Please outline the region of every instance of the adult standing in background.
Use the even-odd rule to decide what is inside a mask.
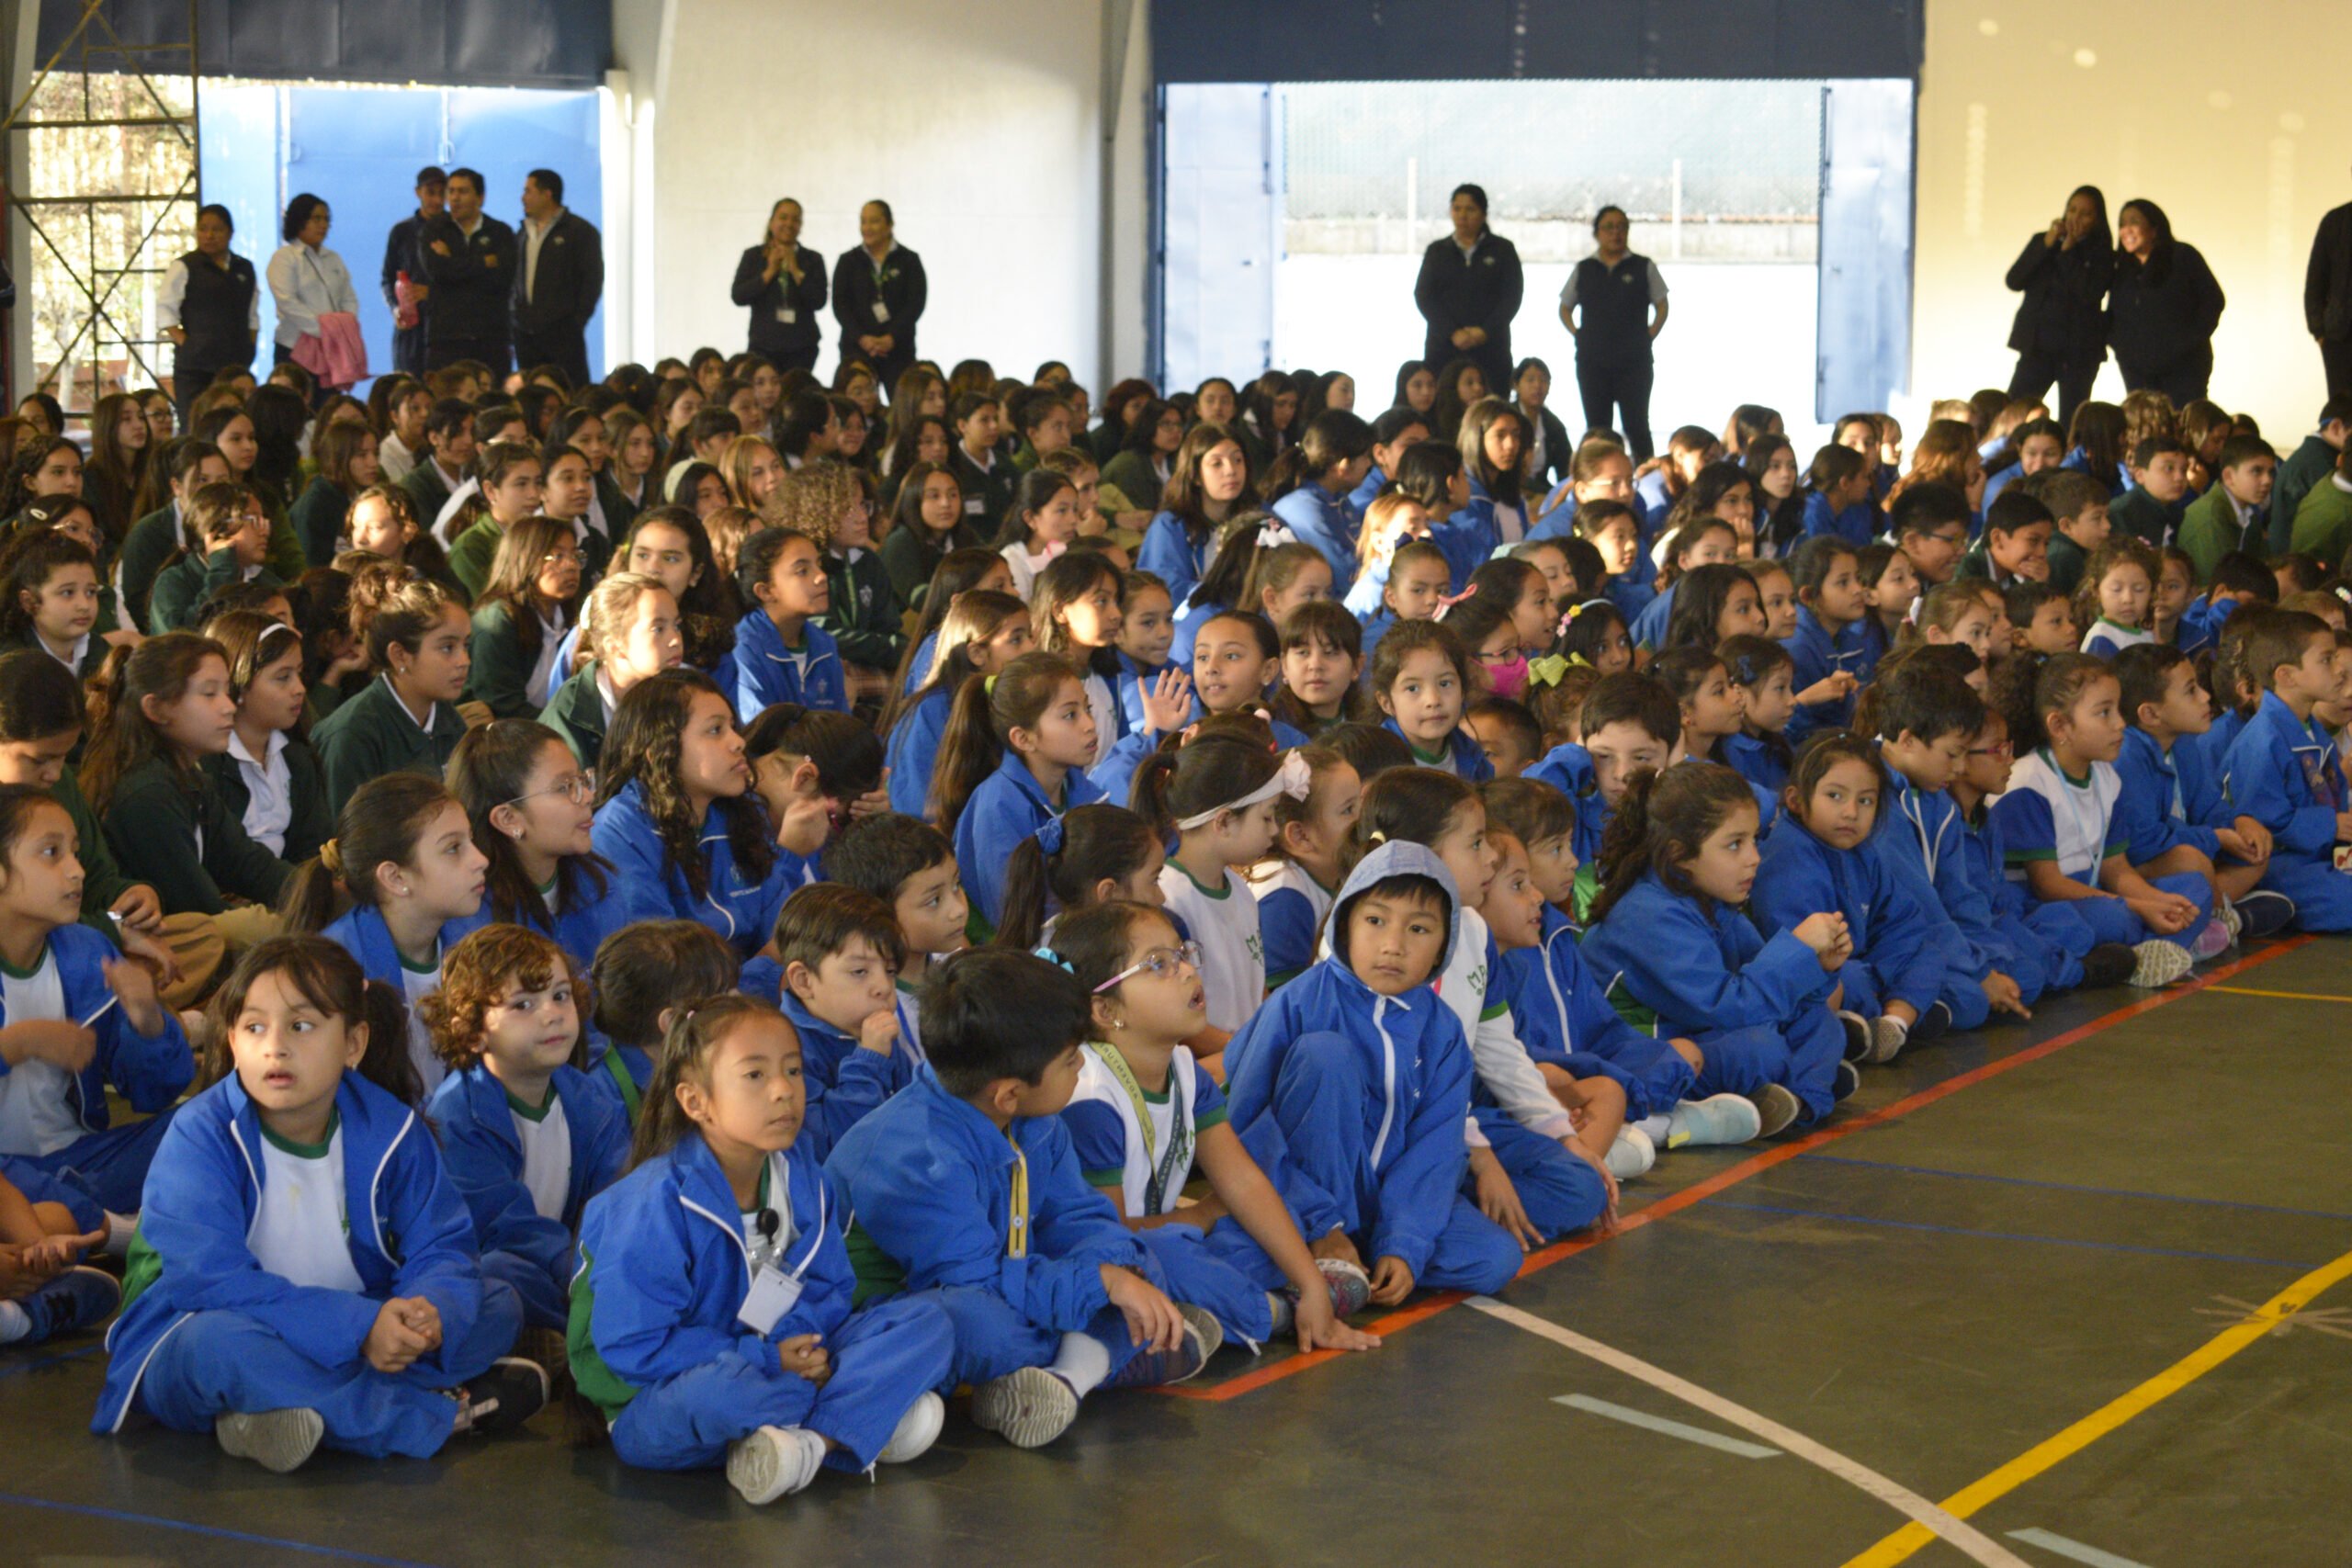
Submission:
[[[842,358],[864,360],[876,373],[878,387],[892,388],[916,357],[916,324],[926,304],[927,281],[920,256],[894,243],[894,215],[886,200],[865,202],[859,214],[861,245],[838,258],[832,280],[833,310],[842,330]]]
[[[2307,327],[2321,348],[2329,400],[2352,396],[2352,202],[2330,210],[2322,220],[2315,234],[2306,275],[2304,303]]]
[[[1478,364],[1489,389],[1508,389],[1513,364],[1510,347],[1510,324],[1523,295],[1523,273],[1514,246],[1487,228],[1487,200],[1482,186],[1464,183],[1454,189],[1449,206],[1453,232],[1427,247],[1415,287],[1414,300],[1427,322],[1424,359],[1434,367],[1465,355]]]
[[[329,204],[309,193],[300,193],[288,201],[281,229],[286,242],[267,263],[266,275],[277,312],[273,364],[290,360],[294,347],[304,336],[320,334],[320,316],[333,312],[357,313],[358,302],[349,272],[338,254],[323,246],[332,223]]]
[[[258,283],[253,263],[230,250],[234,220],[226,207],[212,203],[200,208],[196,223],[196,249],[174,261],[167,269],[157,298],[157,321],[175,346],[172,383],[182,428],[189,425],[188,407],[221,368],[233,365],[250,366],[256,346]]]
[[[447,181],[447,210],[420,231],[421,254],[434,292],[434,308],[427,317],[426,367],[436,369],[467,358],[487,365],[495,381],[502,381],[510,369],[510,290],[516,255],[514,231],[483,212],[484,184],[477,170],[460,168],[451,171]]]
[[[2075,411],[2087,397],[2106,353],[2104,305],[2116,271],[2116,256],[2102,190],[2086,185],[2072,192],[2061,215],[2044,231],[2030,238],[2006,276],[2006,287],[2023,295],[2007,344],[2019,356],[2007,390],[2012,402],[2041,402],[2054,381],[2059,390],[2058,423],[2069,429]]]
[[[2222,289],[2197,248],[2175,240],[2167,216],[2154,202],[2137,197],[2121,207],[2118,224],[2120,254],[2109,299],[2108,338],[2129,391],[2153,388],[2168,395],[2177,407],[2206,396],[2212,367],[2211,339],[2227,302]]]
[[[800,203],[787,197],[773,206],[763,243],[746,249],[740,261],[730,294],[735,304],[750,308],[748,349],[786,373],[796,368],[813,371],[820,347],[820,315],[828,299],[827,275],[822,255],[797,245],[804,216]]]
[[[563,207],[563,176],[549,169],[535,169],[526,175],[521,194],[525,222],[517,237],[517,260],[512,300],[514,336],[518,365],[526,369],[550,363],[564,371],[575,391],[591,383],[585,333],[600,299],[605,278],[600,233],[595,226]]]
[[[419,210],[397,223],[389,231],[379,282],[386,303],[394,310],[393,370],[416,376],[424,369],[426,332],[424,317],[430,308],[429,293],[418,239],[423,228],[445,211],[447,175],[440,167],[429,165],[418,172],[414,188]],[[404,270],[409,277],[417,322],[412,327],[399,327],[398,276]]]
[[[1623,209],[1613,205],[1601,208],[1593,220],[1597,250],[1571,269],[1560,297],[1559,317],[1575,339],[1577,377],[1587,430],[1622,429],[1635,464],[1647,461],[1655,450],[1647,412],[1654,379],[1654,341],[1668,316],[1668,288],[1655,263],[1629,250],[1630,221]],[[1612,408],[1623,417],[1622,428],[1612,418]]]

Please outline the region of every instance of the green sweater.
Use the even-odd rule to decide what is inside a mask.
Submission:
[[[435,704],[429,730],[420,728],[380,676],[343,703],[312,731],[311,743],[319,755],[330,801],[338,807],[367,780],[395,772],[417,772],[439,778],[467,726],[452,704]]]
[[[2290,547],[2295,552],[2315,556],[2330,570],[2338,567],[2352,546],[2352,496],[2331,473],[2305,494],[2292,520]]]
[[[215,592],[243,579],[232,547],[223,546],[200,559],[192,554],[183,555],[155,576],[149,605],[148,630],[151,635],[192,628],[199,607]],[[282,585],[283,581],[265,563],[250,581],[271,586]]]
[[[275,904],[292,868],[246,834],[239,813],[230,809],[216,784],[202,772],[186,775],[161,759],[151,759],[119,781],[103,816],[106,837],[125,873],[154,887],[167,913],[220,914],[229,894],[262,904]]]
[[[493,602],[474,612],[469,647],[472,662],[466,692],[467,699],[484,703],[500,718],[535,716],[538,706],[530,702],[526,690],[538,653],[526,649],[522,632],[509,604]]]
[[[2161,548],[2169,542],[2178,520],[2172,509],[2150,495],[2144,489],[2135,487],[2113,499],[2109,507],[2110,522],[2114,528],[2138,538],[2154,548]]]
[[[874,549],[859,549],[854,558],[829,551],[824,560],[830,591],[830,607],[818,624],[836,639],[842,661],[885,671],[895,671],[905,646],[899,604],[879,555]]]
[[[2301,501],[2324,485],[2335,471],[2340,453],[2315,432],[2306,436],[2298,447],[2278,465],[2271,498],[2270,540],[2273,555],[2290,548],[2300,551],[2301,547],[2291,543],[2290,531],[2299,518]],[[2336,558],[2328,558],[2332,567]]]
[[[126,624],[144,628],[149,623],[150,601],[154,580],[178,546],[178,521],[175,507],[169,505],[138,519],[127,536],[119,558],[123,603],[119,609]]]
[[[2175,544],[2191,558],[2197,585],[2209,584],[2220,558],[2230,551],[2242,550],[2259,559],[2267,559],[2267,523],[2262,512],[2256,511],[2249,523],[2242,525],[2223,486],[2218,480],[2190,505],[2179,526]]]
[[[137,883],[122,873],[107,841],[99,823],[81,790],[74,771],[70,765],[49,793],[68,812],[77,837],[77,855],[85,873],[82,904],[83,922],[105,932],[119,945],[119,934],[106,912]]]
[[[596,665],[592,660],[560,685],[537,718],[565,740],[584,769],[597,768],[608,724],[601,693],[596,682]]]
[[[480,599],[487,586],[498,545],[503,537],[504,528],[486,513],[456,538],[447,553],[451,570],[464,587],[469,600]]]

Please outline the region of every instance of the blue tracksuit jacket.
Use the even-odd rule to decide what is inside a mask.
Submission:
[[[789,701],[812,708],[846,713],[850,710],[844,671],[835,639],[812,620],[803,626],[800,648],[788,651],[781,632],[764,611],[756,610],[740,619],[736,628],[735,682],[727,693],[740,716],[747,721],[771,704]]]
[[[736,867],[720,809],[715,803],[705,817],[700,840],[707,869],[707,892],[697,899],[680,871],[672,864],[660,834],[645,807],[641,786],[632,782],[596,810],[592,835],[593,848],[613,864],[627,921],[688,918],[710,927],[745,957],[767,944],[785,897],[802,883],[801,863],[781,852],[764,880],[751,881]]]
[[[951,831],[963,884],[973,906],[992,929],[1001,919],[1004,870],[1012,850],[1051,818],[1074,807],[1102,800],[1103,791],[1090,776],[1073,770],[1066,775],[1061,803],[1048,801],[1042,787],[1019,756],[1008,749],[998,769],[974,791]]]

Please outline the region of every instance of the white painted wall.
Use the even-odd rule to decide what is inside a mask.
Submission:
[[[891,201],[901,243],[922,254],[931,285],[919,350],[944,364],[976,355],[1024,378],[1043,358],[1065,358],[1090,386],[1101,389],[1099,294],[1102,282],[1102,28],[1101,0],[616,0],[616,47],[628,73],[635,124],[652,128],[633,181],[651,278],[642,279],[630,348],[642,360],[708,344],[732,353],[745,342],[746,313],[727,298],[736,259],[759,238],[772,201],[792,195],[807,211],[803,243],[835,256],[856,244],[856,211],[871,197]],[[834,365],[831,319],[821,374]],[[1140,272],[1125,294],[1140,301]]]

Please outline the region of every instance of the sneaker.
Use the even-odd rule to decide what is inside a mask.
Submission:
[[[2156,988],[2170,985],[2187,976],[2193,964],[2189,953],[2177,943],[2162,939],[2149,939],[2133,946],[2134,968],[2128,983],[2139,988]]]
[[[2188,952],[2193,962],[2207,961],[2226,951],[2233,940],[2229,927],[2218,917],[2209,920],[2191,943]]]
[[[300,1467],[316,1450],[323,1438],[324,1421],[317,1411],[307,1408],[288,1408],[255,1413],[239,1413],[221,1416],[215,1422],[216,1438],[222,1450],[232,1457],[251,1460],[275,1473],[287,1474]]]
[[[1343,1319],[1363,1311],[1370,1303],[1371,1288],[1367,1272],[1359,1266],[1339,1258],[1317,1259],[1317,1269],[1324,1276],[1329,1287],[1335,1316]]]
[[[560,1329],[526,1327],[514,1347],[516,1357],[538,1365],[547,1371],[551,1389],[560,1387],[569,1370],[568,1340],[565,1331]]]
[[[1840,1010],[1836,1015],[1843,1025],[1845,1035],[1844,1059],[1849,1062],[1868,1059],[1873,1042],[1870,1021],[1854,1012]]]
[[[2235,941],[2240,937],[2243,921],[2240,914],[2226,898],[2218,897],[2213,919],[2225,927],[2232,941]]]
[[[1744,1144],[1758,1137],[1761,1130],[1759,1106],[1747,1096],[1720,1092],[1702,1100],[1682,1100],[1674,1107],[1669,1118],[1668,1149],[1690,1145],[1716,1145]]]
[[[1178,1303],[1178,1309],[1186,1325],[1175,1350],[1147,1350],[1136,1353],[1104,1385],[1111,1388],[1140,1388],[1166,1386],[1185,1382],[1199,1373],[1224,1341],[1223,1329],[1211,1314],[1189,1303]]]
[[[876,1463],[905,1463],[921,1456],[933,1445],[944,1426],[944,1404],[938,1394],[926,1389],[902,1415],[888,1444],[876,1454]]]
[[[1269,1340],[1290,1335],[1295,1325],[1295,1296],[1294,1291],[1287,1290],[1267,1292],[1271,1319]]]
[[[1758,1137],[1768,1137],[1776,1135],[1789,1127],[1801,1113],[1803,1106],[1792,1092],[1783,1086],[1770,1083],[1755,1093],[1746,1096],[1758,1114]]]
[[[1651,1139],[1638,1128],[1628,1125],[1621,1128],[1603,1162],[1610,1175],[1622,1181],[1639,1177],[1653,1168],[1657,1158],[1657,1150]]]
[[[14,1344],[28,1346],[102,1322],[119,1306],[121,1287],[113,1276],[94,1268],[76,1265],[45,1282],[18,1303],[29,1321],[30,1332]]]
[[[2267,890],[2257,890],[2235,901],[2233,908],[2240,921],[2239,936],[2242,941],[2257,940],[2273,935],[2291,925],[2298,913],[2297,905],[2284,894]]]
[[[820,1471],[825,1452],[825,1439],[804,1428],[766,1426],[728,1445],[727,1480],[749,1504],[763,1506],[806,1488]]]
[[[1858,1091],[1861,1081],[1858,1068],[1853,1063],[1842,1062],[1838,1066],[1833,1083],[1833,1101],[1843,1101]]]
[[[1861,1060],[1873,1065],[1882,1065],[1894,1060],[1909,1039],[1909,1029],[1899,1020],[1888,1014],[1869,1021],[1870,1048]],[[1851,1065],[1851,1057],[1846,1065]]]
[[[550,1381],[545,1370],[537,1362],[516,1358],[503,1358],[493,1362],[489,1370],[460,1389],[450,1391],[460,1407],[456,1430],[490,1436],[517,1429],[548,1403]]]
[[[970,1415],[978,1428],[999,1434],[1012,1446],[1025,1450],[1042,1447],[1061,1436],[1073,1422],[1080,1407],[1080,1398],[1066,1381],[1042,1367],[1024,1367],[976,1387]]]
[[[2132,948],[2120,943],[2102,943],[2094,947],[2081,958],[2083,976],[2078,988],[2108,988],[2132,983],[2139,961]]]
[[[1930,1004],[1908,1029],[1908,1043],[1917,1044],[1931,1042],[1948,1032],[1952,1022],[1952,1013],[1949,1006],[1940,1000]]]

